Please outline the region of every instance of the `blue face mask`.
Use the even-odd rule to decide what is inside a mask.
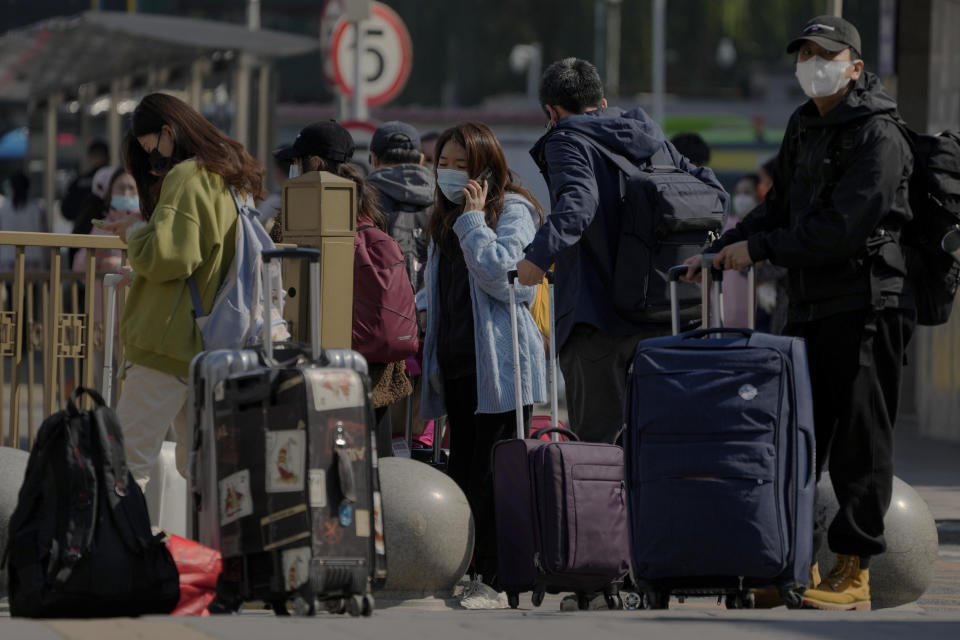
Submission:
[[[453,169],[438,168],[437,171],[437,185],[447,199],[455,204],[463,204],[465,200],[464,188],[470,180],[469,176],[465,171]]]
[[[111,198],[110,205],[112,209],[119,211],[131,211],[138,210],[140,207],[139,197],[134,195],[132,196],[122,196],[116,195]]]

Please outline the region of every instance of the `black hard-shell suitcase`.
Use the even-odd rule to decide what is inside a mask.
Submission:
[[[319,346],[315,312],[310,355],[295,347],[274,348],[267,328],[255,357],[232,358],[247,363],[213,383],[207,443],[200,443],[208,462],[196,484],[206,514],[215,513],[216,543],[223,556],[223,571],[218,586],[218,603],[231,610],[243,601],[260,600],[270,603],[277,615],[287,614],[290,601],[296,614],[313,614],[318,602],[330,612],[369,616],[373,609],[372,582],[385,579],[385,561],[370,386],[360,354],[332,352],[329,359]],[[319,300],[319,252],[307,248],[264,252],[265,270],[274,257],[309,257],[312,300]],[[216,482],[204,481],[202,474],[212,474]],[[351,367],[329,366],[331,359]],[[271,295],[269,279],[265,279],[265,293]]]

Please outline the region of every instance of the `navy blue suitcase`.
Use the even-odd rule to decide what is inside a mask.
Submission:
[[[627,381],[625,450],[632,577],[651,608],[667,608],[670,595],[726,595],[729,608],[751,606],[750,587],[777,586],[787,605],[799,608],[810,571],[815,483],[813,408],[805,348],[802,339],[764,334],[747,329],[710,328],[640,342]]]

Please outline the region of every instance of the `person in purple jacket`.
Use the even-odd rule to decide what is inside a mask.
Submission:
[[[667,141],[660,127],[641,109],[625,112],[607,105],[598,71],[589,61],[566,57],[550,65],[542,76],[538,98],[548,118],[548,131],[530,151],[549,187],[552,211],[525,251],[525,258],[518,265],[520,283],[530,286],[541,281],[547,268],[556,263],[556,342],[566,389],[570,427],[584,441],[613,442],[623,423],[622,407],[627,371],[639,339],[669,333],[669,325],[639,325],[620,316],[614,308],[613,280],[620,233],[620,172],[586,137],[639,166],[661,149],[668,153],[673,164],[715,188],[726,206],[727,196],[710,168],[694,166]],[[574,132],[580,135],[556,135],[562,132]],[[637,274],[638,283],[645,274]]]

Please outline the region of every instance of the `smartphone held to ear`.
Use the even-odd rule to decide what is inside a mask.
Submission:
[[[488,167],[487,167],[476,177],[476,181],[482,186],[485,180],[492,184],[493,171]]]

